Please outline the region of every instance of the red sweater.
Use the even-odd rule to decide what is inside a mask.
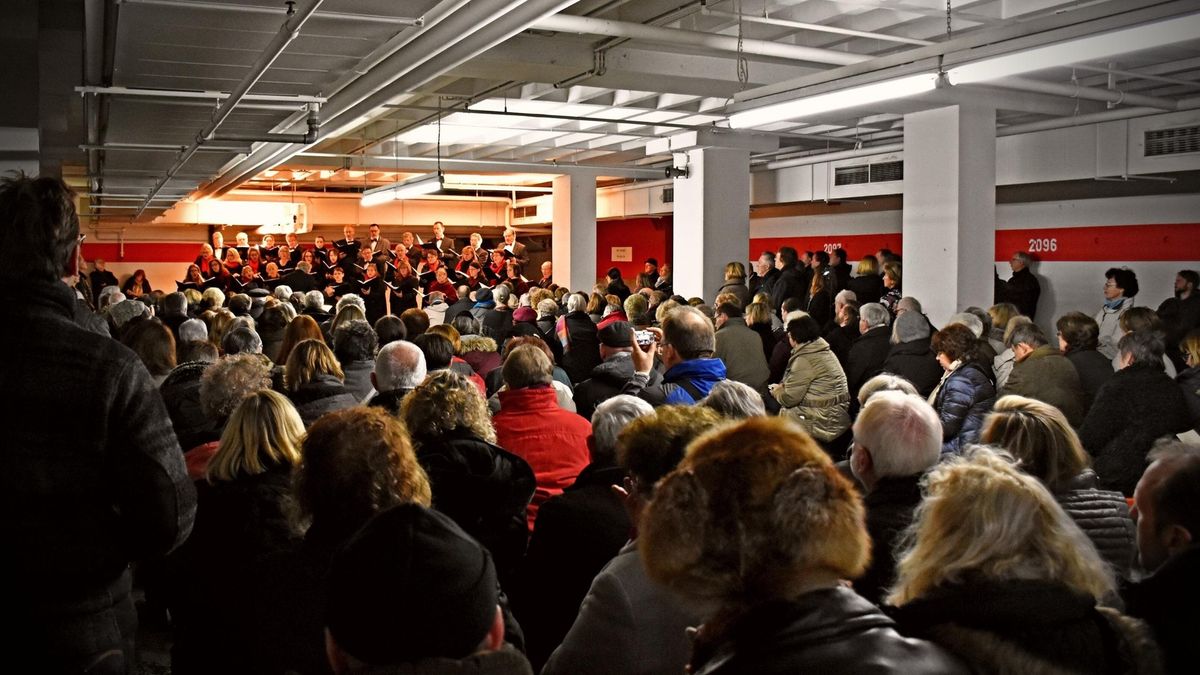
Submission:
[[[501,411],[492,417],[497,434],[497,444],[524,459],[534,471],[537,484],[534,496],[527,510],[527,522],[531,531],[539,507],[546,500],[561,493],[565,487],[571,485],[590,460],[587,440],[592,431],[591,424],[580,415],[562,409],[558,406],[556,391],[550,386],[541,386],[499,392]]]

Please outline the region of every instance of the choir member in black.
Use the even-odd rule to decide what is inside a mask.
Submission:
[[[395,266],[391,271],[391,277],[387,284],[389,289],[391,313],[398,315],[405,310],[418,307],[418,298],[420,291],[420,282],[416,274],[406,258],[402,257],[397,260]]]
[[[470,264],[476,260],[474,247],[467,245],[462,248],[460,255],[454,267],[455,271],[459,272],[463,276],[467,275]]]
[[[230,291],[237,293],[248,293],[253,290],[260,289],[265,289],[266,285],[260,276],[258,276],[250,266],[247,265],[242,268],[240,277],[235,277],[230,280]]]
[[[278,248],[275,244],[273,235],[267,234],[262,237],[262,240],[258,248],[263,259],[271,261],[278,259]]]
[[[294,292],[305,293],[319,288],[316,276],[307,265],[298,265],[289,272],[283,274],[281,269],[281,280],[283,284],[289,286]]]
[[[481,287],[489,287],[492,285],[487,278],[484,272],[484,267],[476,261],[468,263],[466,276],[462,280],[462,284],[467,286],[472,291],[476,290]]]
[[[212,241],[211,246],[212,254],[219,258],[223,258],[228,247],[225,246],[223,233],[219,230],[212,232],[211,241]]]
[[[236,244],[235,247],[242,258],[246,257],[249,249],[248,236],[246,232],[238,232],[235,236],[235,240]],[[226,256],[222,255],[219,259],[224,260]]]
[[[373,260],[380,261],[390,255],[391,244],[388,239],[381,237],[379,225],[374,223],[369,226],[369,239],[363,244],[363,248],[370,249]]]
[[[347,282],[345,272],[341,267],[334,267],[324,282],[323,292],[329,303],[333,306],[344,295],[354,292],[354,287],[352,283]]]
[[[438,268],[434,275],[434,280],[427,285],[425,292],[427,296],[435,292],[440,292],[445,294],[447,303],[451,304],[458,301],[457,290],[454,283],[449,276],[449,268],[444,266]]]
[[[439,252],[444,263],[452,266],[458,257],[458,253],[454,250],[454,240],[444,235],[445,227],[441,221],[436,221],[433,225],[433,236],[427,243],[434,245]]]
[[[293,258],[290,248],[286,246],[280,246],[278,250],[279,254],[278,261],[281,270],[289,270],[294,269],[299,261],[297,258]]]
[[[508,259],[506,266],[506,272],[504,282],[510,285],[514,294],[519,296],[527,292],[530,286],[529,280],[522,275],[522,266],[514,259]]]
[[[339,268],[346,272],[348,271],[339,250],[335,248],[329,248],[326,253],[326,260],[321,263],[321,269],[327,277],[330,275],[335,268]]]
[[[376,263],[372,251],[368,248],[364,247],[359,250],[358,259],[353,266],[353,269],[349,270],[354,278],[358,280],[364,280],[366,277],[367,269],[372,266],[383,263]]]
[[[207,266],[209,260],[215,257],[214,248],[207,244],[202,244],[201,251],[194,261],[194,263],[202,268],[202,269]]]
[[[263,280],[266,287],[272,291],[282,282],[280,271],[277,264],[273,262],[268,262],[265,267],[267,273],[263,276]]]
[[[423,285],[426,285],[434,279],[434,274],[436,270],[444,266],[440,256],[439,250],[431,243],[427,243],[422,245],[424,260],[417,268],[417,273],[421,277]]]
[[[227,254],[225,258],[222,262],[225,269],[231,274],[239,274],[243,261],[239,251],[235,248],[227,249]]]
[[[404,231],[401,235],[400,241],[405,247],[410,264],[415,268],[419,266],[424,258],[423,251],[418,244],[413,234],[408,231]]]
[[[379,272],[379,264],[371,263],[367,265],[363,280],[359,284],[359,292],[364,300],[367,320],[372,326],[379,319],[389,313],[389,290]],[[363,249],[369,255],[369,249]]]
[[[323,283],[326,276],[326,272],[316,258],[312,250],[304,249],[299,252],[299,257],[297,262],[305,262],[309,264],[310,268],[315,274],[319,282]]]
[[[137,269],[130,278],[126,280],[121,289],[125,296],[130,299],[139,298],[148,295],[152,290],[144,271],[141,269]]]
[[[248,252],[243,268],[250,268],[255,275],[261,274],[263,262],[260,249],[256,248],[251,248]]]
[[[196,264],[188,265],[188,267],[183,281],[176,282],[177,291],[182,291],[191,288],[202,292],[205,284],[205,280],[200,270],[200,266]]]
[[[312,250],[314,257],[318,263],[323,263],[328,262],[328,250],[324,237],[320,235],[316,235],[314,239],[314,246]]]
[[[295,251],[300,247],[298,236],[295,233],[291,232],[285,235],[285,244],[288,246],[290,250]]]
[[[362,247],[361,242],[355,238],[355,229],[353,225],[346,225],[343,230],[344,238],[333,242],[333,248],[338,250],[340,257],[347,258],[352,261],[358,258],[359,251]]]
[[[210,263],[209,268],[209,277],[205,283],[205,287],[218,288],[224,292],[228,290],[230,280],[232,275],[220,260],[214,258]],[[236,253],[236,249],[228,249]]]

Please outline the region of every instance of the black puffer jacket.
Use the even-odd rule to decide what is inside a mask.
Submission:
[[[631,357],[628,353],[618,353],[592,369],[590,378],[578,384],[574,390],[574,400],[577,412],[586,419],[590,420],[597,405],[621,393],[622,388],[633,377],[634,369]],[[662,376],[655,370],[651,370],[647,386],[655,386],[661,384]]]
[[[960,453],[965,446],[977,442],[984,419],[994,404],[996,392],[993,381],[979,364],[968,362],[953,371],[943,382],[937,393],[934,405],[943,426],[943,453]]]
[[[342,381],[332,375],[320,374],[312,381],[302,385],[294,391],[288,392],[289,397],[295,406],[307,428],[324,414],[352,407],[358,404],[358,400],[347,390]]]
[[[892,345],[886,361],[883,365],[882,371],[904,377],[916,387],[920,396],[928,398],[944,374],[944,370],[938,362],[931,350],[929,339],[925,338]]]
[[[579,383],[588,378],[594,368],[602,362],[599,352],[599,344],[596,325],[584,311],[577,311],[566,314],[563,318],[567,335],[567,344],[560,364],[567,373],[573,383]]]
[[[794,265],[781,270],[771,290],[771,301],[773,310],[778,311],[784,301],[790,298],[796,298],[806,302],[807,296],[807,288],[802,270]]]
[[[968,672],[963,664],[936,646],[922,640],[904,637],[895,630],[895,623],[874,606],[848,588],[836,587],[805,593],[791,602],[779,601],[759,606],[719,627],[712,620],[703,627],[697,637],[690,671],[696,675],[780,675],[798,673],[845,673],[868,674],[891,673],[919,674]]]
[[[1073,350],[1065,353],[1066,358],[1072,363],[1079,375],[1080,383],[1084,393],[1085,415],[1102,386],[1112,377],[1114,373],[1111,361],[1097,350]]]
[[[1141,364],[1135,363],[1116,373],[1100,390],[1080,429],[1080,440],[1094,459],[1094,469],[1099,476],[1101,485],[1130,497],[1146,466],[1146,455],[1157,438],[1182,432],[1191,427],[1188,409],[1181,388],[1156,364]]]
[[[856,300],[859,306],[869,303],[875,303],[879,302],[885,290],[882,276],[873,274],[871,275],[852,277],[848,283],[848,289],[852,291],[856,294]]]
[[[905,634],[930,639],[969,662],[976,673],[1028,673],[1049,674],[1086,673],[1102,675],[1161,673],[1160,656],[1146,624],[1097,605],[1094,598],[1058,582],[1035,580],[980,580],[939,587],[890,612]]]
[[[534,493],[536,483],[533,471],[525,460],[477,437],[462,428],[433,437],[417,435],[414,439],[417,446],[417,459],[429,476],[433,494],[433,506],[448,516],[492,553],[502,585],[507,585],[524,555],[527,538],[526,509]]]
[[[887,326],[877,326],[864,333],[853,342],[848,353],[846,372],[851,397],[856,398],[863,384],[876,375],[880,374],[891,349],[890,339],[891,329]]]
[[[1119,492],[1098,489],[1098,478],[1094,471],[1088,469],[1071,481],[1066,490],[1055,492],[1056,500],[1094,544],[1101,555],[1112,567],[1114,572],[1121,577],[1128,577],[1136,548],[1135,526],[1124,498]]]

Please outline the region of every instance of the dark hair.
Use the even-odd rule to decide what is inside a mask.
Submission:
[[[184,342],[178,344],[177,349],[177,363],[180,364],[195,361],[202,361],[210,363],[216,362],[219,357],[217,347],[207,340],[193,340]]]
[[[1195,446],[1172,440],[1158,442],[1148,456],[1149,462],[1160,461],[1175,464],[1174,469],[1162,479],[1152,497],[1156,512],[1156,523],[1160,529],[1169,525],[1178,525],[1191,533],[1193,542],[1200,536],[1200,450]]]
[[[480,335],[482,329],[481,322],[469,313],[464,312],[457,315],[451,322],[451,326],[455,328],[461,336],[470,335]]]
[[[961,324],[955,323],[933,334],[931,341],[931,350],[934,354],[943,353],[953,361],[960,360],[966,361],[972,359],[976,354],[979,345],[979,341],[972,330]]]
[[[1037,348],[1048,344],[1048,340],[1040,326],[1031,322],[1019,325],[1014,328],[1011,334],[1010,341],[1011,345],[1025,344]]]
[[[249,326],[240,325],[226,333],[221,339],[221,347],[226,355],[249,353],[260,354],[263,348],[261,337]]]
[[[244,316],[249,315],[253,300],[249,295],[243,294],[236,294],[231,297],[228,302],[228,307],[235,316]]]
[[[848,255],[844,248],[839,247],[834,249],[833,253],[837,255],[842,262],[846,262]]]
[[[794,247],[784,246],[778,250],[778,258],[783,264],[786,267],[795,265],[798,259],[798,255],[796,250]]]
[[[786,329],[789,336],[798,344],[803,344],[814,341],[821,336],[820,327],[815,319],[809,315],[803,315],[788,322]]]
[[[729,318],[739,318],[744,316],[744,313],[739,305],[733,302],[724,302],[716,307],[715,314],[720,315],[724,315]]]
[[[1127,268],[1110,268],[1105,273],[1106,279],[1113,280],[1117,287],[1121,289],[1124,297],[1131,298],[1135,297],[1138,293],[1139,287],[1136,275],[1133,271]]]
[[[168,374],[176,365],[176,347],[174,337],[170,330],[157,319],[144,319],[133,322],[128,326],[121,339],[121,343],[136,353],[152,376],[162,376]]]
[[[1185,280],[1185,282],[1189,283],[1194,287],[1200,287],[1200,273],[1194,270],[1180,270],[1177,274]]]
[[[788,297],[782,304],[782,310],[784,314],[803,309],[803,303],[801,299],[796,297]]]
[[[449,368],[454,355],[453,344],[450,339],[442,335],[434,333],[422,333],[410,341],[419,348],[425,356],[427,372]]]
[[[282,307],[279,303],[265,307],[258,322],[258,327],[263,330],[285,330],[289,320]]]
[[[378,348],[394,342],[407,339],[407,329],[401,318],[393,315],[386,315],[377,320],[374,325],[374,331],[376,335]]]
[[[823,250],[821,250],[814,253],[814,256],[821,266],[828,266],[830,262],[830,258],[829,253]]]
[[[1143,364],[1159,370],[1165,370],[1163,359],[1165,344],[1162,334],[1156,331],[1144,330],[1127,333],[1118,343],[1118,349],[1122,356],[1128,355],[1132,356],[1134,364]]]
[[[1067,353],[1078,351],[1096,350],[1098,346],[1098,340],[1099,326],[1093,318],[1081,312],[1076,311],[1065,314],[1056,321],[1056,329],[1067,345]]]
[[[173,315],[177,316],[186,314],[188,304],[186,296],[182,293],[177,291],[167,294],[162,298],[161,305],[163,315]]]
[[[366,321],[354,320],[344,323],[337,329],[332,337],[334,354],[343,365],[355,361],[369,360],[374,358],[377,350],[377,337],[374,331]]]
[[[1127,332],[1134,332],[1147,330],[1163,332],[1163,322],[1155,311],[1147,307],[1132,307],[1120,315],[1119,322],[1120,328]]]
[[[554,356],[548,344],[538,336],[514,336],[505,342],[502,352],[502,360],[507,358],[515,348],[525,345],[533,346],[541,350],[550,359],[552,364],[554,361]]]
[[[47,281],[61,279],[71,263],[78,245],[79,223],[74,203],[74,193],[61,179],[47,177],[31,178],[22,172],[0,178],[0,278],[7,280],[38,280]]]
[[[415,308],[411,308],[406,310],[400,315],[400,319],[404,324],[407,336],[410,340],[426,332],[431,324],[428,316],[423,310]]]

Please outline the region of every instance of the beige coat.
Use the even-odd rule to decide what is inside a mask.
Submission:
[[[780,414],[800,424],[817,440],[827,442],[836,439],[850,427],[849,410],[850,399],[847,379],[837,359],[824,339],[819,338],[793,348],[783,380],[772,392],[783,409]]]

